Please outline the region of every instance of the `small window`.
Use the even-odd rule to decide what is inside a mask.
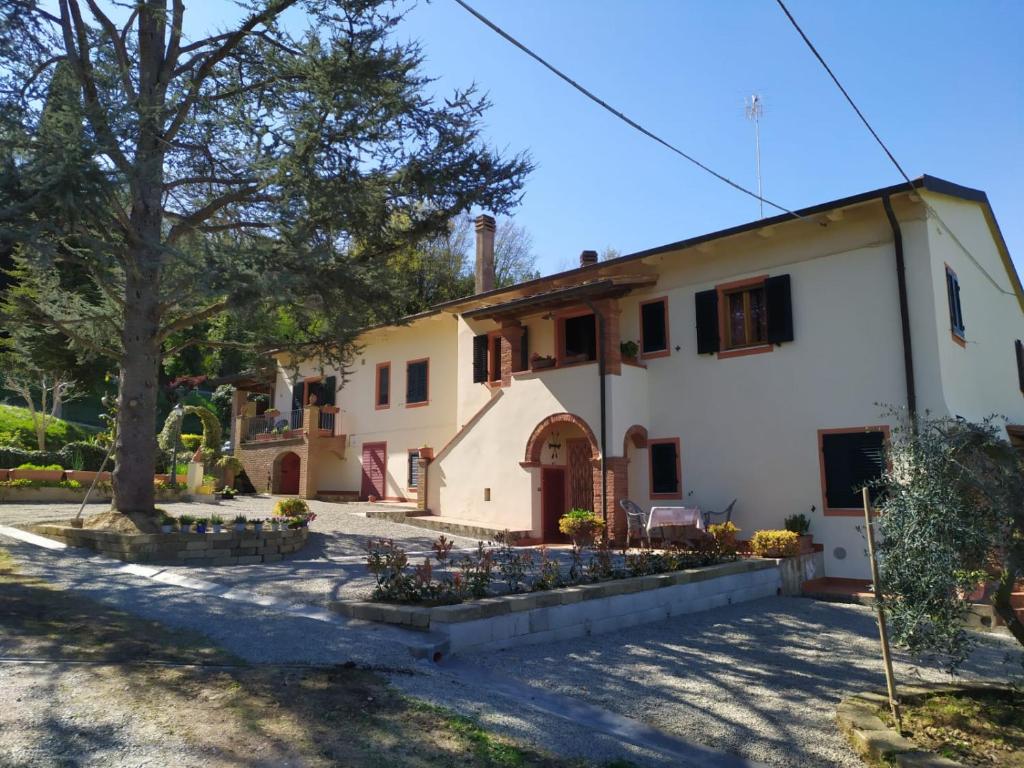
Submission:
[[[668,314],[667,298],[662,298],[640,304],[641,322],[641,353],[643,357],[654,357],[669,353]]]
[[[960,295],[960,288],[957,275],[951,268],[946,266],[947,295],[952,333],[955,338],[964,341],[966,338]]]
[[[1019,386],[1022,393],[1024,393],[1024,343],[1019,339],[1015,341],[1015,349]]]
[[[863,507],[862,488],[881,477],[884,467],[884,450],[886,431],[883,427],[860,429],[819,431],[819,448],[821,452],[823,491],[825,499],[825,512],[859,512]],[[872,498],[876,495],[873,489]]]
[[[561,356],[564,362],[579,362],[597,360],[596,319],[593,313],[566,318],[562,322],[562,343]]]
[[[725,349],[735,349],[766,344],[768,336],[768,318],[765,287],[763,283],[759,285],[723,292],[725,318],[724,327]]]
[[[381,363],[377,365],[376,373],[375,396],[375,407],[378,409],[385,409],[390,407],[390,363]]]
[[[425,405],[429,398],[429,361],[425,359],[407,362],[407,383],[406,406],[419,405]]]
[[[407,488],[412,489],[418,488],[419,482],[419,449],[410,449],[408,452],[408,471]]]
[[[681,498],[681,488],[679,446],[679,439],[648,440],[648,444],[650,467],[650,476],[651,498]]]

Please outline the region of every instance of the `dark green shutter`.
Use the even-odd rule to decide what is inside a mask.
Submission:
[[[529,328],[524,325],[521,340],[521,344],[519,368],[520,371],[528,371],[530,366],[529,365]]]
[[[862,507],[861,489],[867,484],[880,478],[884,467],[884,434],[880,432],[830,433],[822,436],[822,448],[824,455],[826,498],[829,509],[854,509]]]
[[[767,278],[765,284],[765,292],[767,315],[767,341],[772,344],[779,344],[793,341],[794,337],[790,279],[790,275],[786,274]]]
[[[407,365],[407,382],[406,403],[419,403],[426,402],[428,398],[428,363],[424,361]]]
[[[331,376],[324,379],[322,389],[321,404],[326,405],[336,405],[336,377]]]
[[[652,470],[652,485],[651,492],[657,494],[674,494],[679,492],[678,461],[676,447],[674,443],[654,443],[649,445],[649,454]]]
[[[473,383],[479,383],[488,381],[488,334],[479,334],[474,337],[473,342]]]
[[[1024,343],[1020,340],[1015,340],[1015,348],[1020,389],[1024,393]]]
[[[291,407],[293,411],[302,409],[304,405],[303,401],[304,391],[304,381],[298,381],[293,385],[292,396],[292,405]]]
[[[718,301],[717,290],[707,290],[695,294],[697,345],[698,354],[713,354],[719,350]]]
[[[641,305],[641,323],[642,353],[648,353],[659,352],[667,350],[667,332],[666,301],[656,301]]]

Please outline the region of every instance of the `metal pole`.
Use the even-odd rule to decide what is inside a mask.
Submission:
[[[901,713],[897,697],[884,609],[880,600],[879,576],[871,518],[871,507],[868,488],[864,487],[862,491],[862,497],[865,520],[865,526],[876,611],[883,660],[885,669],[888,697],[891,710],[897,725],[898,730],[902,731]]]

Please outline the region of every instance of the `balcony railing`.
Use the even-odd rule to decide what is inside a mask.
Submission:
[[[301,429],[303,425],[304,413],[303,409],[297,409],[288,413],[269,415],[265,414],[248,418],[243,423],[242,442],[251,442],[269,439],[275,436],[282,438],[288,436],[292,431]],[[265,435],[269,437],[260,437]]]

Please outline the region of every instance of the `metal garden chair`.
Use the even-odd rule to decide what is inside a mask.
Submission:
[[[733,509],[737,501],[738,500],[734,498],[730,504],[722,511],[716,512],[708,510],[703,512],[705,528],[706,530],[712,523],[712,517],[720,517],[725,518],[719,521],[714,521],[720,524],[730,522]]]
[[[650,517],[650,511],[645,512],[639,505],[628,499],[621,499],[620,504],[627,517],[628,528],[627,537],[632,536],[634,531],[638,531],[641,542],[646,542],[647,546],[651,546],[648,524]]]

